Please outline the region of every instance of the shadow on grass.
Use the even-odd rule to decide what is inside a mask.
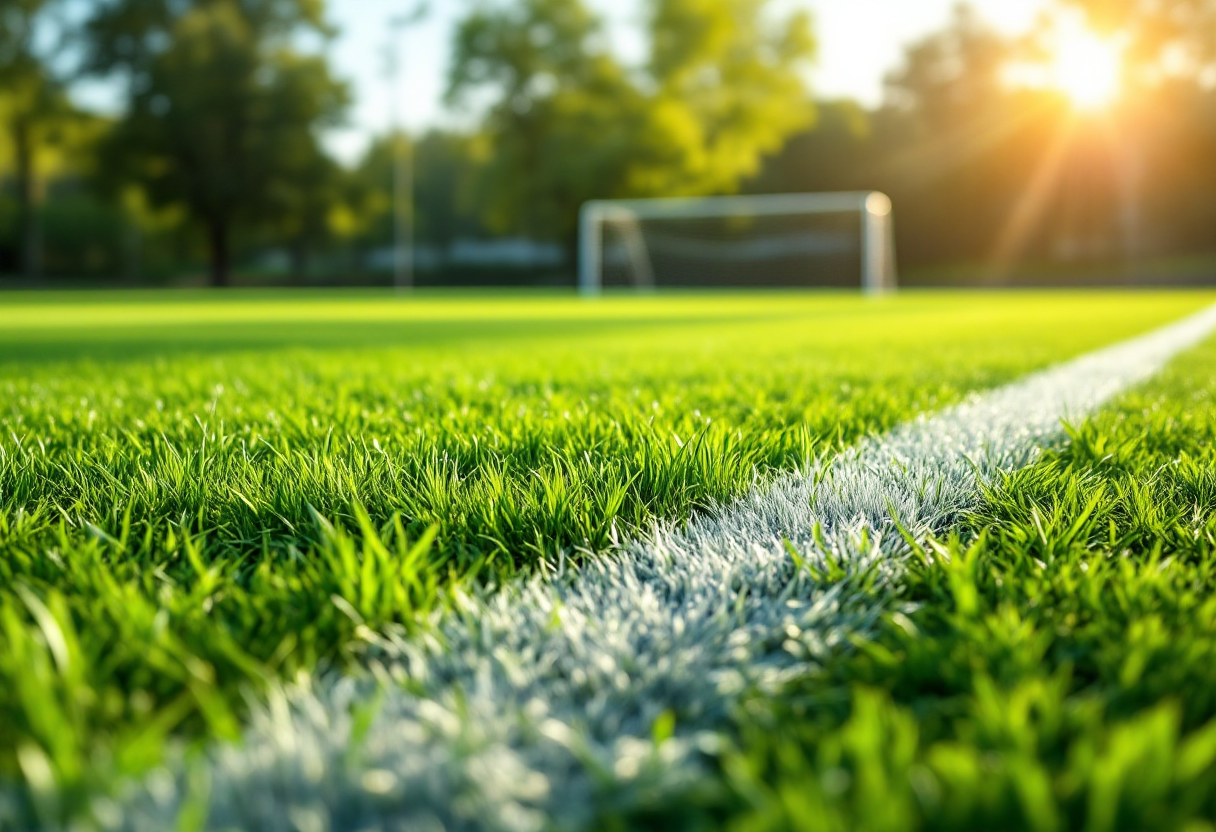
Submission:
[[[86,360],[125,361],[198,354],[268,351],[284,349],[341,349],[409,347],[449,348],[465,344],[505,344],[542,339],[571,339],[630,330],[653,331],[676,327],[754,322],[787,317],[782,315],[686,317],[626,317],[603,320],[571,319],[546,319],[331,322],[301,321],[210,323],[179,325],[142,325],[127,327],[46,328],[0,331],[0,364]]]

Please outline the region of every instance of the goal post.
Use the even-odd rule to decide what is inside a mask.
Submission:
[[[592,296],[611,286],[642,288],[734,286],[815,286],[858,287],[870,295],[895,290],[897,282],[891,199],[878,191],[860,192],[756,195],[718,197],[590,201],[581,206],[579,230],[579,292]]]

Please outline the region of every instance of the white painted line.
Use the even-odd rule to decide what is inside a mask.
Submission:
[[[978,481],[1031,461],[1042,444],[1059,436],[1061,419],[1079,420],[1130,386],[1153,376],[1175,354],[1197,343],[1216,328],[1216,307],[1172,326],[1039,373],[858,446],[815,471],[782,477],[770,487],[680,530],[665,529],[569,575],[528,581],[487,598],[465,597],[426,639],[380,638],[369,656],[375,675],[402,683],[385,685],[375,717],[362,717],[377,685],[369,678],[337,678],[278,695],[252,720],[244,746],[215,748],[204,765],[211,791],[209,828],[276,830],[581,828],[603,808],[625,809],[694,781],[702,774],[701,762],[741,691],[750,686],[768,688],[872,625],[878,616],[896,607],[906,545],[893,526],[892,513],[916,536],[945,530],[978,495]],[[179,806],[185,777],[165,773],[151,778],[124,808],[104,807],[120,829],[162,829]],[[846,576],[825,583],[794,563],[786,541],[821,574],[835,561]],[[653,730],[674,714],[675,736],[656,745]]]

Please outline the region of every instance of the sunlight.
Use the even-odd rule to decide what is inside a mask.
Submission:
[[[1054,55],[1050,68],[1052,86],[1066,95],[1076,109],[1089,111],[1101,109],[1110,105],[1118,98],[1122,87],[1122,58],[1120,46],[1102,39],[1078,22],[1059,28],[1054,47]]]

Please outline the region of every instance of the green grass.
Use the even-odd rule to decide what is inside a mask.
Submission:
[[[434,295],[408,301],[373,294],[240,295],[234,298],[146,295],[6,297],[0,327],[0,779],[25,779],[38,794],[91,788],[99,779],[154,764],[167,737],[238,736],[244,691],[264,681],[342,661],[363,626],[416,625],[459,583],[501,581],[564,553],[577,561],[651,526],[738,495],[766,477],[1026,371],[1166,322],[1208,303],[1207,295],[923,295],[868,301],[845,295],[728,295],[608,299],[598,304],[544,295],[484,299]],[[941,591],[927,566],[921,592]]]
[[[1069,442],[988,489],[983,505],[955,535],[922,550],[910,577],[905,610],[888,618],[880,637],[844,656],[820,674],[794,682],[781,697],[751,701],[741,716],[743,746],[726,760],[740,829],[907,830],[1205,830],[1216,821],[1216,421],[1216,342],[1180,359],[1165,375],[1073,432]]]

